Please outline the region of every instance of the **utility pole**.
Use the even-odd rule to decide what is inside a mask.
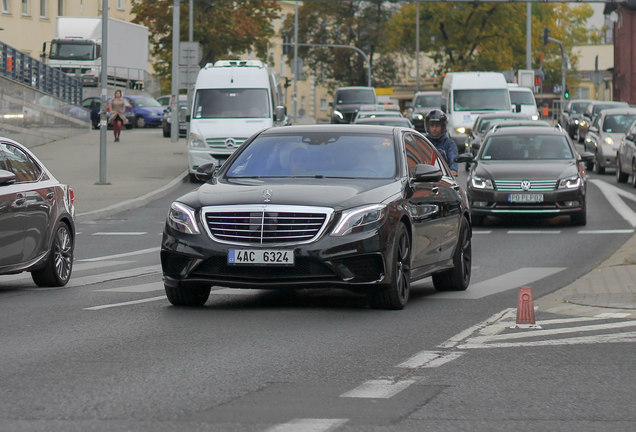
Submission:
[[[298,0],[296,0],[295,3],[294,33],[294,64],[293,73],[294,85],[292,101],[292,122],[296,122],[297,108],[297,92],[298,70]]]
[[[179,83],[178,75],[179,71],[179,60],[180,24],[180,0],[174,0],[173,5],[173,23],[172,46],[172,66],[171,89],[171,101],[170,101],[172,120],[171,121],[171,142],[178,142],[179,136],[178,113],[178,105]]]
[[[419,92],[420,88],[420,5],[419,1],[416,1],[416,92]]]
[[[559,111],[562,111],[564,106],[564,96],[566,89],[566,75],[567,61],[563,45],[561,41],[553,38],[550,36],[551,32],[548,28],[544,28],[544,35],[543,41],[545,46],[550,42],[558,43],[560,49],[562,61],[561,74],[561,83],[560,100],[560,104]]]
[[[96,185],[109,185],[106,178],[107,156],[107,79],[107,69],[108,29],[108,0],[102,0],[102,34],[101,57],[101,94],[100,117],[100,143],[99,166],[99,179]]]

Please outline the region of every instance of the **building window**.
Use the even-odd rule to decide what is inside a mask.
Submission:
[[[40,17],[45,18],[47,17],[47,1],[49,0],[40,0]]]
[[[124,9],[124,0],[117,0],[117,9],[122,10]]]
[[[320,110],[322,111],[326,111],[327,109],[327,100],[325,98],[321,98],[320,101]]]
[[[29,14],[29,1],[27,0],[22,0],[21,4],[22,6],[22,15],[28,16]]]
[[[5,13],[10,13],[10,0],[2,0],[2,12]]]
[[[64,0],[58,0],[58,4],[57,13],[58,16],[64,16]]]

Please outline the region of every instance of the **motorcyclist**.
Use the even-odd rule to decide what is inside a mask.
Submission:
[[[447,118],[445,113],[438,109],[433,109],[425,116],[426,137],[437,149],[442,155],[446,161],[454,177],[457,176],[458,165],[455,159],[458,155],[457,145],[454,140],[447,135]]]

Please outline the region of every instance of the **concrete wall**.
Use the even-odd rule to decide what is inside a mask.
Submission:
[[[90,130],[90,122],[88,110],[61,101],[45,94],[4,78],[0,77],[0,136],[11,138],[28,146],[32,146],[70,137]]]
[[[636,10],[623,6],[619,6],[618,15],[618,21],[614,27],[615,31],[614,44],[615,61],[614,74],[614,96],[616,100],[626,101],[631,104],[636,104],[636,54],[633,49],[636,45]]]

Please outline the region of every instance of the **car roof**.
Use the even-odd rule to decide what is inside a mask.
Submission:
[[[600,114],[606,116],[606,115],[619,114],[636,114],[636,107],[620,107],[616,108],[613,108],[605,109],[600,112]]]
[[[387,134],[392,134],[395,129],[402,129],[409,130],[411,129],[397,126],[377,125],[347,124],[313,124],[309,125],[293,125],[282,127],[275,127],[266,129],[261,132],[261,135],[290,135],[306,133],[319,133],[324,132],[345,134],[350,133]]]
[[[551,127],[549,128],[555,127],[546,121],[542,120],[533,120],[529,119],[525,120],[522,119],[518,120],[506,120],[498,121],[492,124],[491,127],[508,127],[519,126],[540,127]]]
[[[499,118],[503,116],[516,119],[518,118],[521,119],[529,119],[530,115],[529,114],[521,113],[516,113],[504,111],[500,111],[502,112],[491,113],[487,113],[481,114],[478,116],[480,119]]]
[[[488,135],[537,135],[537,126],[516,126],[514,127],[510,127],[495,129],[491,130]],[[540,128],[541,130],[541,134],[568,136],[560,127],[554,126],[545,126]]]

